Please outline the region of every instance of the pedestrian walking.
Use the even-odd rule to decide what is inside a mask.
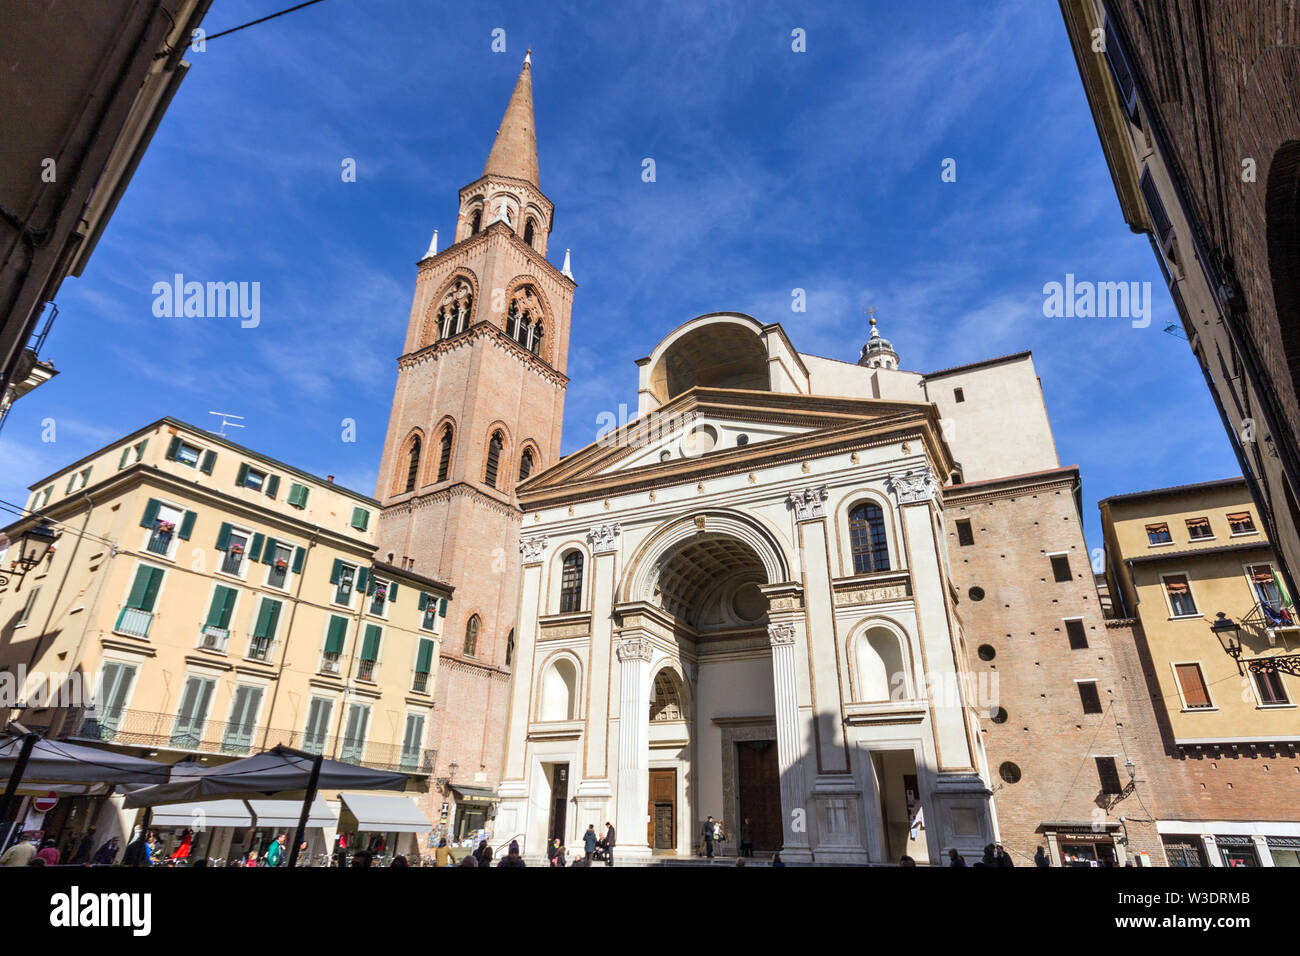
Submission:
[[[563,851],[558,836],[552,839],[552,841],[547,850],[548,863],[552,867],[563,865]],[[557,863],[557,858],[561,861]]]
[[[598,840],[594,828],[594,823],[589,825],[583,836],[585,856],[585,865],[590,865],[595,852]]]
[[[741,826],[740,837],[741,842],[740,849],[742,856],[753,857],[753,829],[749,818],[744,818]]]
[[[441,838],[435,851],[435,866],[440,867],[445,867],[453,865],[454,861],[452,856],[451,849],[445,838]]]
[[[994,844],[987,844],[984,849],[982,858],[973,865],[975,867],[995,867],[999,865],[995,856],[995,848]]]
[[[486,839],[482,839],[475,853],[474,853],[478,866],[482,867],[491,865],[493,852]]]
[[[496,865],[500,868],[502,867],[521,868],[526,867],[526,863],[521,855],[519,845],[517,841],[512,841],[509,845],[507,855]]]
[[[1014,867],[1014,861],[1010,855],[1001,844],[996,844],[995,862],[998,867]]]
[[[27,867],[36,856],[38,851],[34,842],[28,841],[20,841],[8,849],[0,858],[0,867]]]
[[[608,821],[606,822],[605,845],[605,851],[606,855],[605,864],[608,868],[613,866],[613,860],[616,832],[614,826]]]
[[[703,828],[703,833],[704,855],[711,860],[714,856],[714,842],[716,827],[713,817],[709,814]]]
[[[266,866],[271,867],[277,867],[282,864],[284,856],[284,849],[287,838],[286,834],[282,833],[273,839],[267,850],[266,857]]]
[[[187,860],[191,851],[193,838],[193,829],[187,828],[183,831],[181,840],[175,851],[171,854],[171,860],[176,861]]]
[[[69,862],[74,865],[85,865],[90,863],[94,849],[96,826],[91,824],[80,841],[71,857]]]
[[[1052,865],[1049,856],[1047,855],[1043,846],[1039,845],[1036,850],[1034,858],[1035,865],[1039,867],[1049,867]]]

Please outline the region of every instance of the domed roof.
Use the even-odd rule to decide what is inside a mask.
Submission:
[[[873,359],[879,359],[887,356],[896,365],[898,357],[890,341],[882,337],[877,327],[877,321],[873,315],[870,320],[871,331],[868,341],[862,348],[859,364],[864,365],[870,364]]]

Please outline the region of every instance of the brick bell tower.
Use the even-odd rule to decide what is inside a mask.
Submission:
[[[446,582],[456,588],[443,625],[430,745],[437,748],[435,775],[462,786],[496,789],[501,770],[520,569],[519,539],[522,514],[513,490],[525,477],[556,462],[559,456],[572,299],[575,287],[566,256],[563,271],[546,260],[554,204],[540,191],[529,54],[522,67],[481,176],[460,190],[458,215],[450,247],[437,252],[437,235],[418,265],[413,301],[376,490],[383,507],[378,526],[378,558]],[[455,834],[456,816],[447,818],[449,834]]]

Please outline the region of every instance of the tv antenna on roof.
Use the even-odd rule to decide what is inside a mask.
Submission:
[[[207,414],[220,416],[222,420],[219,429],[215,433],[224,438],[227,437],[226,432],[226,427],[232,427],[245,428],[246,426],[231,419],[244,419],[244,416],[214,411],[211,411]]]

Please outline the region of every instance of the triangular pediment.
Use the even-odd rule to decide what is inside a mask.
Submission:
[[[517,489],[521,498],[589,484],[614,486],[639,479],[710,468],[715,462],[765,456],[782,448],[815,444],[821,435],[829,439],[844,432],[907,419],[918,420],[934,415],[933,406],[923,402],[854,399],[744,390],[693,388],[656,411],[617,428],[607,428],[597,440],[529,479]]]

